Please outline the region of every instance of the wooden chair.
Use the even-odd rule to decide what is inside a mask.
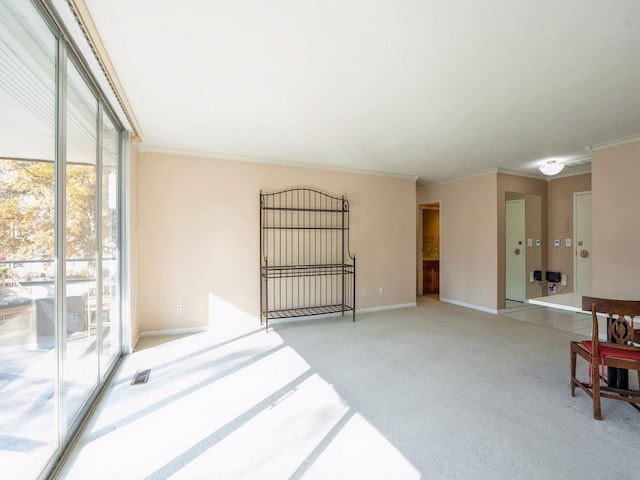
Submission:
[[[589,297],[584,296],[582,300],[582,310],[592,312],[592,340],[574,341],[570,343],[571,369],[571,395],[575,397],[575,386],[579,387],[591,397],[593,402],[593,415],[595,419],[601,420],[601,397],[623,401],[631,403],[635,408],[640,409],[640,390],[631,390],[627,384],[612,384],[601,385],[601,380],[607,381],[604,374],[605,366],[611,371],[625,378],[629,370],[634,370],[638,372],[638,378],[640,383],[640,338],[634,338],[634,317],[640,316],[640,301],[618,300]],[[589,383],[583,382],[576,378],[576,362],[577,354],[589,363]],[[607,318],[607,341],[600,341],[598,337],[598,322],[597,313],[606,314]],[[611,369],[623,369],[621,371]]]

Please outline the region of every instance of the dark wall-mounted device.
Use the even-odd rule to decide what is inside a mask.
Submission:
[[[555,283],[559,283],[561,279],[561,273],[559,272],[546,272],[546,279],[548,282]]]
[[[542,274],[541,270],[534,270],[533,275],[534,282],[535,281],[542,281]]]

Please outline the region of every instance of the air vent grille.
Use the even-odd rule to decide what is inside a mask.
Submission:
[[[137,371],[135,374],[131,383],[131,385],[135,385],[147,383],[150,373],[150,369],[145,369],[147,370]]]

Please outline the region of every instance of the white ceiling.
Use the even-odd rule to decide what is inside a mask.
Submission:
[[[531,174],[549,156],[568,162],[589,157],[588,146],[640,134],[640,2],[636,0],[455,0],[180,0],[85,0],[140,126],[144,148],[198,153],[225,158],[308,164],[416,176],[420,183],[433,183],[498,169]]]

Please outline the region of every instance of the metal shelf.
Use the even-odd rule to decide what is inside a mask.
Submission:
[[[313,316],[326,314],[341,313],[353,310],[352,307],[341,305],[327,305],[329,306],[309,307],[285,310],[273,310],[268,312],[268,318],[271,319],[294,318],[298,317]]]
[[[260,193],[260,262],[261,322],[267,326],[270,318],[288,318],[326,314],[352,312],[355,322],[355,286],[356,276],[355,257],[349,253],[349,202],[343,197],[338,197],[307,188],[295,188],[272,193]]]
[[[331,275],[354,274],[355,270],[354,265],[350,264],[336,264],[334,265],[319,265],[297,266],[275,266],[263,267],[262,274],[270,278],[285,278],[292,277],[315,276]]]

